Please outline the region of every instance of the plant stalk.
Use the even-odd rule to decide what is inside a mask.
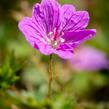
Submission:
[[[49,57],[49,76],[48,89],[48,98],[50,98],[52,93],[52,85],[53,77],[52,64],[52,53]]]

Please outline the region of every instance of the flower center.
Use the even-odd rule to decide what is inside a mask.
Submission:
[[[54,28],[53,32],[49,32],[49,33],[46,38],[47,43],[52,46],[52,47],[56,49],[60,44],[64,43],[65,40],[61,37],[64,35],[63,31],[60,35],[56,28]]]

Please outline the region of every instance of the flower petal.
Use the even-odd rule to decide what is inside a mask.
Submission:
[[[53,53],[53,51],[52,47],[47,44],[45,44],[39,40],[37,39],[35,39],[35,41],[34,48],[38,49],[41,53],[45,55],[49,55]]]
[[[42,33],[44,33],[42,35],[43,37],[47,35],[46,28],[47,24],[46,26],[45,18],[43,12],[43,11],[40,4],[36,4],[33,9],[32,20],[37,27],[38,30]]]
[[[45,21],[44,21],[46,25],[47,33],[48,33],[52,31],[53,33],[54,28],[57,28],[58,30],[60,23],[60,7],[61,7],[59,3],[58,4],[57,0],[42,0],[41,4],[43,13],[43,16]]]
[[[61,31],[66,32],[67,31],[71,31],[78,30],[86,28],[87,24],[88,26],[89,19],[89,15],[87,11],[75,11],[74,7],[72,5],[72,8],[70,4],[69,6],[66,6],[70,8],[64,8],[64,6],[62,7],[63,11],[63,18],[62,22],[64,22],[62,24]]]
[[[31,44],[33,48],[37,49],[42,53],[46,55],[47,55],[51,54],[53,50],[52,49],[46,42],[43,38],[42,35],[43,31],[41,34],[39,30],[38,32],[37,26],[31,21],[33,20],[27,17],[25,18],[21,21],[20,20],[19,27],[19,28],[25,36],[27,41]]]
[[[64,4],[62,7],[62,9],[64,13],[64,14],[67,18],[69,14],[71,17],[72,12],[75,12],[76,10],[74,6],[69,4]]]
[[[77,44],[83,42],[83,41],[91,39],[93,36],[94,38],[95,33],[96,35],[96,30],[94,29],[88,29],[86,30],[80,30],[72,32],[66,32],[63,38],[65,39],[66,43],[72,43],[70,42]]]
[[[70,18],[71,18],[71,17],[74,13],[75,12],[75,7],[73,5],[66,4],[61,7],[61,13],[62,15],[61,15],[62,17],[61,18],[62,21],[61,21],[60,31],[64,31],[65,30],[65,28],[67,25],[72,24],[74,22]],[[68,21],[70,21],[68,22]],[[69,20],[70,19],[70,20]]]
[[[30,38],[31,39],[32,38],[36,38],[44,42],[45,44],[45,40],[41,37],[43,36],[43,31],[40,31],[38,28],[32,20],[31,18],[25,17],[24,19],[20,21],[18,27],[19,25],[19,28],[25,36],[26,38],[30,43],[31,44]]]
[[[73,51],[71,50],[63,50],[59,49],[61,50],[55,50],[57,51],[53,52],[63,59],[71,59],[73,56]]]
[[[38,39],[36,38],[33,38],[33,37],[28,40],[30,44],[31,43],[33,47],[34,48],[38,50],[43,54],[45,55],[49,55],[53,53],[53,48],[52,50],[51,46],[47,45],[49,44],[44,43]]]
[[[92,71],[104,69],[108,69],[109,63],[105,54],[102,52],[92,47],[88,46],[83,46],[81,47],[80,48],[76,50],[74,57],[70,60],[72,67],[76,69],[74,70],[80,70],[80,71],[82,70],[85,71],[83,70],[87,71],[85,70]]]

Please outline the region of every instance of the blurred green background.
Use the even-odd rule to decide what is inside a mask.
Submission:
[[[47,96],[48,72],[48,57],[41,54],[30,46],[18,28],[18,22],[25,16],[31,16],[32,8],[35,3],[41,1],[35,0],[0,0],[0,109],[109,109],[109,69],[102,69],[91,71],[83,70],[77,71],[71,68],[69,61],[60,59],[58,56],[54,56],[53,63],[54,78],[53,82],[52,91],[53,91],[51,100],[48,100],[46,96]],[[84,43],[84,46],[92,46],[106,55],[107,61],[109,58],[109,0],[60,0],[60,3],[70,3],[75,5],[78,10],[86,10],[89,12],[91,19],[88,28],[95,28],[97,31],[96,37],[91,40]]]

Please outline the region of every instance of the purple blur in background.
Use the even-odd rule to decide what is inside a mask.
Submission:
[[[89,22],[89,15],[87,11],[76,11],[74,6],[70,5],[71,4],[66,4],[62,6],[55,0],[42,0],[41,4],[36,4],[33,9],[33,11],[32,18],[25,17],[22,21],[19,22],[19,27],[22,32],[25,36],[27,41],[32,45],[32,47],[38,50],[43,54],[45,55],[56,54],[61,57],[61,58],[66,59],[72,58],[73,54],[73,48],[82,42],[90,39],[95,35],[96,31],[95,29],[85,29],[87,26]]]
[[[80,71],[83,70],[91,71],[103,69],[109,69],[109,60],[107,60],[106,55],[102,52],[92,47],[88,46],[84,47],[82,47],[78,49],[75,53],[74,58],[73,56],[72,60],[70,60],[72,68],[74,68],[74,69],[79,71],[80,69]]]

